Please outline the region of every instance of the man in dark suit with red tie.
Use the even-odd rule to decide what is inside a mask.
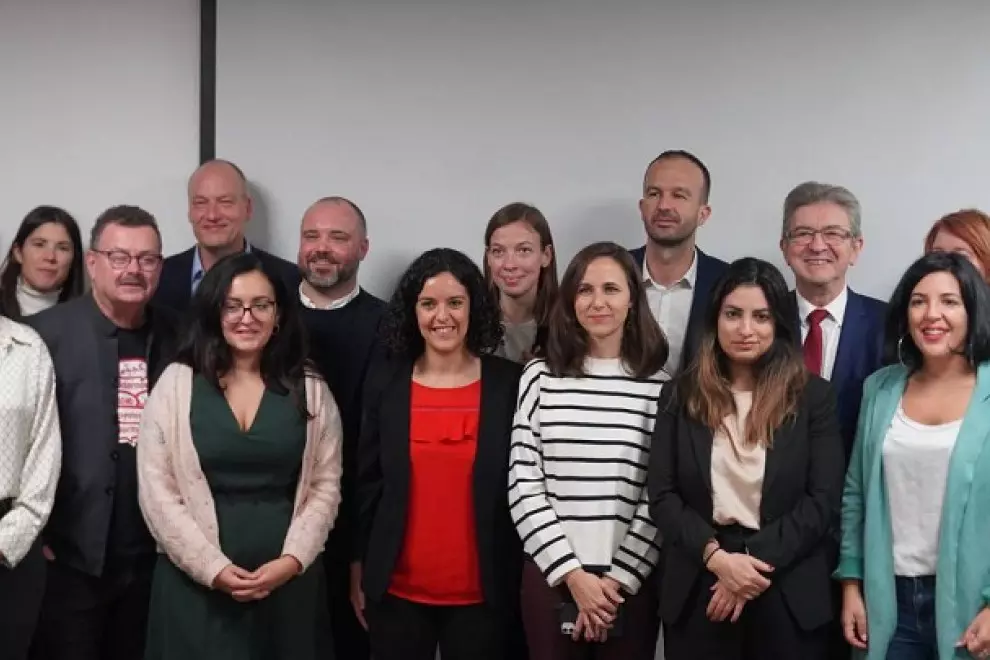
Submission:
[[[782,235],[780,245],[785,260],[795,275],[796,289],[793,294],[795,328],[799,329],[805,363],[810,371],[832,382],[838,399],[838,416],[848,462],[855,436],[864,380],[882,365],[882,348],[886,303],[857,293],[847,287],[846,273],[857,259],[864,245],[861,227],[861,207],[856,197],[845,187],[815,182],[804,182],[788,193],[784,203]],[[830,660],[848,660],[850,651],[842,636],[838,620],[841,604],[836,586],[835,618],[829,656]]]

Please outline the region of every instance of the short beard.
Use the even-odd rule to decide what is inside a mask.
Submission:
[[[332,288],[341,282],[351,280],[356,274],[358,269],[357,265],[344,265],[342,264],[337,267],[336,271],[332,276],[320,277],[308,268],[304,269],[302,273],[305,280],[317,290],[327,290]]]
[[[649,241],[664,248],[674,248],[679,247],[686,243],[693,235],[695,231],[693,231],[681,236],[657,237],[648,233]]]

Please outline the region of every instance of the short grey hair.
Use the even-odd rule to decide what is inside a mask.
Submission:
[[[786,238],[792,217],[797,210],[803,207],[820,203],[831,203],[837,205],[845,211],[850,221],[850,229],[853,237],[859,238],[862,234],[861,225],[861,206],[855,195],[845,187],[813,181],[809,181],[800,184],[790,191],[784,200],[783,213],[782,237]]]

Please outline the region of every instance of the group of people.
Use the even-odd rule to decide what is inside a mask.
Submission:
[[[38,207],[24,219],[0,273],[0,646],[12,660],[419,659],[653,659],[661,625],[666,659],[849,658],[852,652],[883,660],[990,657],[990,356],[990,217],[971,209],[938,219],[887,303],[851,291],[845,279],[864,246],[860,205],[849,189],[817,182],[800,183],[784,199],[779,248],[797,283],[791,292],[777,267],[754,257],[725,263],[696,247],[696,230],[708,220],[711,175],[701,160],[686,151],[667,151],[646,167],[640,210],[647,241],[635,250],[604,241],[581,249],[559,276],[550,224],[537,207],[516,202],[496,211],[485,228],[483,265],[450,248],[430,249],[411,262],[387,302],[360,288],[357,271],[369,248],[367,220],[358,206],[342,196],[319,199],[303,215],[296,264],[268,253],[244,238],[253,207],[244,173],[228,160],[207,161],[188,180],[189,218],[197,244],[166,259],[155,217],[136,206],[113,206],[97,218],[85,249],[74,218],[57,207]]]

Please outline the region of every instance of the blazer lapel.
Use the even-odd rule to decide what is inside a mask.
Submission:
[[[688,432],[700,473],[706,485],[708,492],[712,493],[711,466],[713,435],[709,430],[696,421],[688,420]]]
[[[772,444],[766,451],[765,457],[764,476],[761,489],[762,499],[766,499],[774,481],[780,472],[781,466],[792,441],[794,425],[790,424],[774,433]],[[801,414],[805,414],[802,409]]]
[[[939,543],[941,548],[955,548],[959,538],[966,508],[971,493],[974,476],[974,468],[990,437],[990,417],[987,406],[990,395],[990,364],[984,363],[978,367],[976,385],[969,402],[951,456],[942,514],[942,526]],[[939,553],[937,574],[941,577],[956,573],[954,564],[956,552]]]
[[[829,381],[836,384],[836,390],[840,391],[848,378],[856,361],[856,352],[862,348],[865,335],[863,330],[864,322],[864,313],[859,296],[849,289],[847,299],[843,323],[840,333],[835,362]]]
[[[506,461],[505,439],[493,436],[498,426],[492,423],[491,415],[496,414],[502,409],[497,403],[497,385],[491,372],[490,361],[483,358],[481,373],[481,390],[478,432],[472,478],[476,511],[485,510],[486,506],[481,500],[483,494],[492,491],[485,483],[493,474],[497,476],[500,472],[489,468],[502,465]]]
[[[401,492],[408,492],[411,472],[410,429],[412,374],[412,363],[409,362],[394,370],[384,391],[385,395],[382,400],[382,412],[383,426],[389,430],[381,432],[382,439],[393,439],[390,445],[380,447],[383,470],[391,472],[398,478],[397,485]]]

